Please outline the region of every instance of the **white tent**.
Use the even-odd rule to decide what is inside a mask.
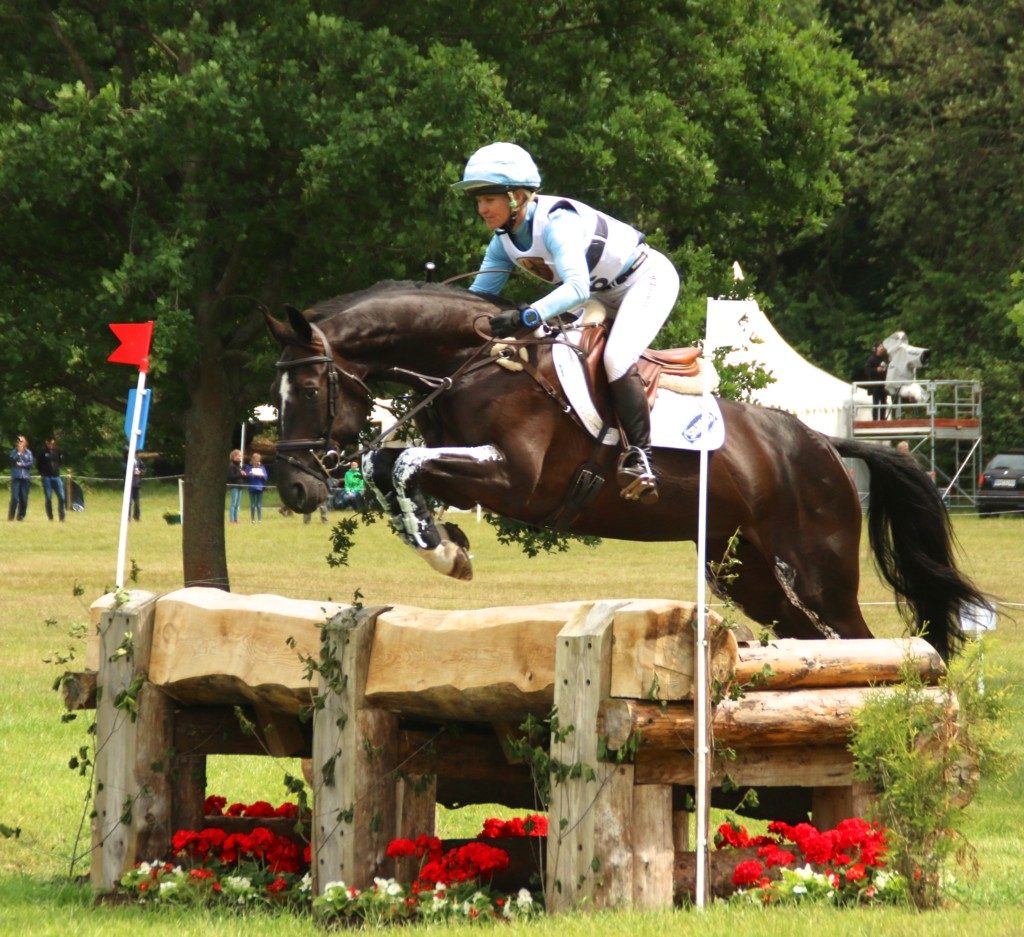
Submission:
[[[854,407],[870,406],[870,397],[867,393],[813,365],[792,348],[778,333],[754,300],[708,299],[706,353],[729,345],[734,349],[724,358],[727,364],[759,364],[775,378],[774,383],[752,394],[754,402],[791,412],[810,427],[832,436],[851,437]]]

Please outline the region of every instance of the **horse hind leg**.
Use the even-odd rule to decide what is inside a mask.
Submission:
[[[728,586],[728,594],[746,614],[761,624],[773,627],[781,637],[804,638],[832,638],[871,637],[857,602],[857,577],[848,569],[833,569],[823,576],[820,568],[811,569],[804,558],[791,554],[784,557],[776,555],[765,556],[761,549],[742,536],[735,548],[738,575]],[[715,549],[724,550],[724,543],[715,545]]]

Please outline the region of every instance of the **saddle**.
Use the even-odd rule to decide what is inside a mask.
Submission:
[[[663,387],[678,393],[701,394],[702,349],[695,347],[658,350],[646,349],[636,364],[644,385],[649,407],[653,407],[658,388]],[[585,368],[592,397],[595,401],[607,398],[607,377],[603,364],[603,357],[608,333],[603,307],[599,310],[588,309],[580,321],[584,326],[578,346],[584,356]]]

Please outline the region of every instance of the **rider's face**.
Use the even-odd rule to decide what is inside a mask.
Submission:
[[[505,226],[509,221],[511,213],[509,207],[509,195],[503,194],[487,194],[475,196],[476,205],[478,214],[491,230]]]

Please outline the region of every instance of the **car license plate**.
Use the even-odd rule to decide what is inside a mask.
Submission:
[[[993,488],[1012,488],[1016,487],[1016,479],[1007,478],[1005,479],[993,479]]]

